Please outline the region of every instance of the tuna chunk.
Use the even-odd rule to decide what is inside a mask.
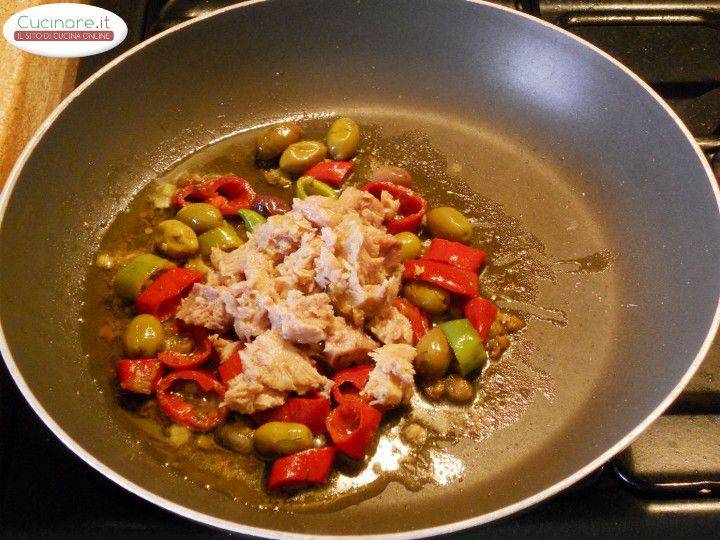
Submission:
[[[387,407],[395,407],[410,400],[413,393],[413,381],[414,373],[413,362],[417,352],[414,347],[403,344],[392,344],[383,346],[370,353],[375,362],[375,366],[370,373],[368,381],[360,394],[370,397],[372,405],[379,405]]]
[[[326,363],[334,370],[343,369],[354,363],[362,363],[367,361],[369,352],[378,347],[377,343],[369,336],[360,330],[351,326],[341,317],[335,317],[328,329],[324,349]]]
[[[241,340],[248,340],[263,333],[270,325],[267,313],[267,306],[272,303],[268,295],[250,286],[249,282],[244,281],[229,286],[223,297],[227,313],[232,317],[234,330]]]
[[[286,256],[283,262],[277,266],[277,271],[279,276],[276,280],[276,289],[280,291],[286,291],[292,289],[300,289],[308,293],[312,293],[316,288],[316,275],[315,262],[319,255],[323,245],[322,241],[318,238],[311,238],[305,242],[295,251]]]
[[[395,199],[387,192],[382,192],[380,201],[371,194],[353,187],[347,187],[342,193],[338,201],[345,213],[356,212],[366,224],[376,227],[381,227],[383,223],[386,219],[392,219],[396,215],[400,205],[400,201]]]
[[[225,339],[216,334],[208,336],[212,344],[212,345],[221,362],[225,362],[227,360],[237,351],[242,347],[243,343],[236,341]]]
[[[279,262],[286,256],[295,251],[298,247],[316,234],[315,230],[307,219],[295,212],[290,212],[285,214],[272,216],[254,231],[252,237],[259,250],[270,256],[275,262]]]
[[[227,291],[227,287],[213,287],[200,283],[196,283],[187,297],[183,299],[177,311],[176,317],[189,325],[202,326],[211,330],[220,331],[226,331],[232,322],[232,317],[227,311],[222,297]]]
[[[289,342],[285,340],[275,331],[267,331],[259,336],[239,352],[244,371],[231,380],[223,402],[228,408],[243,414],[249,414],[281,405],[292,391],[302,395],[312,391],[329,392],[333,382],[318,373],[308,358]]]
[[[409,319],[392,306],[388,306],[370,320],[369,327],[370,331],[384,344],[401,343],[411,345],[413,340],[413,333],[412,326]]]
[[[299,290],[290,290],[284,300],[269,305],[267,309],[272,329],[279,333],[285,339],[298,343],[308,344],[322,342],[326,337],[326,330],[334,315],[328,294],[323,293],[304,295]]]
[[[293,199],[293,211],[298,212],[314,225],[317,227],[334,227],[338,225],[342,218],[342,209],[335,200],[322,196],[315,195],[302,199]]]
[[[223,283],[233,283],[245,279],[253,287],[269,292],[272,288],[272,279],[275,275],[274,262],[269,256],[259,250],[254,241],[250,240],[238,248],[230,252],[226,253],[216,248],[211,252],[211,262],[217,270],[219,280]]]

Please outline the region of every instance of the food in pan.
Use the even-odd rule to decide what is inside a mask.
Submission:
[[[356,153],[362,138],[358,124],[348,117],[334,120],[323,141],[305,137],[303,127],[293,122],[270,126],[256,138],[256,180],[251,182],[233,173],[187,174],[153,192],[156,207],[124,216],[143,225],[147,249],[141,252],[133,241],[97,256],[97,265],[109,270],[116,320],[102,329],[105,338],[122,343],[114,364],[121,402],[156,425],[172,446],[196,445],[249,456],[263,468],[267,491],[286,494],[325,484],[339,461],[363,462],[373,452],[380,426],[396,420],[416,392],[424,399],[466,406],[475,399],[478,376],[491,359],[498,359],[525,322],[481,295],[482,273],[489,261],[482,245],[474,245],[471,218],[450,206],[427,204],[425,192],[442,193],[442,185],[419,185],[407,169],[388,164],[375,165],[368,174],[356,171]]]

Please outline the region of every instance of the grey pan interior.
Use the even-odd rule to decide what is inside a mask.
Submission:
[[[486,4],[457,0],[321,0],[315,1],[269,0],[236,7],[171,31],[131,52],[73,95],[41,131],[18,162],[3,193],[4,214],[0,231],[0,320],[4,336],[3,355],[16,381],[43,419],[80,456],[109,477],[142,496],[188,517],[254,534],[360,534],[442,532],[488,521],[547,497],[617,452],[670,402],[700,362],[717,324],[716,313],[720,291],[720,224],[717,191],[699,151],[667,107],[625,69],[572,36],[530,18]],[[563,329],[531,320],[528,336],[536,345],[535,361],[557,380],[557,399],[539,402],[517,424],[470,448],[476,465],[462,482],[411,493],[394,484],[376,498],[336,513],[297,516],[248,509],[217,493],[186,482],[140,452],[112,413],[112,399],[96,390],[77,339],[82,276],[108,219],[149,179],[194,150],[227,134],[291,115],[339,112],[395,129],[420,128],[453,160],[463,164],[474,190],[501,203],[544,243],[550,256],[567,260],[610,247],[618,257],[611,271],[579,280],[573,275],[543,285],[542,303],[565,309],[568,323]]]

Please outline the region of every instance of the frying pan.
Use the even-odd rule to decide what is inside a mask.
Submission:
[[[194,520],[245,533],[282,537],[297,535],[375,535],[393,533],[396,538],[445,533],[485,523],[528,507],[571,485],[620,451],[671,403],[702,361],[717,327],[720,290],[720,224],[718,192],[703,156],[680,121],[650,88],[609,56],[567,33],[523,14],[478,1],[266,0],[231,7],[148,40],[110,64],[72,93],[40,128],[19,159],[3,191],[0,236],[0,315],[3,356],[16,382],[39,416],[68,447],[107,477],[149,501]],[[392,483],[379,496],[336,512],[297,515],[247,507],[219,493],[188,482],[139,450],[114,414],[111,392],[98,393],[78,338],[83,282],[95,245],[111,219],[145,183],[182,158],[223,136],[283,118],[341,113],[394,130],[419,129],[456,165],[479,197],[490,197],[543,244],[546,257],[556,261],[570,260],[610,248],[616,263],[602,273],[556,272],[542,281],[537,296],[542,307],[566,314],[562,325],[530,315],[526,338],[534,347],[528,362],[555,380],[555,399],[539,399],[513,424],[484,441],[458,444],[470,464],[462,479],[412,492]]]

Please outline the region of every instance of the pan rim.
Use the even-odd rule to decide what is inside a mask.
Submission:
[[[77,456],[104,476],[130,492],[153,504],[180,516],[212,527],[254,536],[282,539],[316,538],[327,539],[390,539],[394,540],[429,537],[457,532],[496,521],[529,508],[556,495],[585,477],[626,448],[671,405],[695,373],[704,359],[720,326],[720,299],[719,297],[713,319],[702,344],[688,369],[668,395],[641,422],[619,441],[577,471],[529,497],[491,512],[443,525],[392,533],[353,535],[311,535],[250,526],[209,515],[166,499],[129,480],[96,458],[68,434],[42,406],[29,387],[15,361],[6,339],[3,325],[0,319],[0,352],[13,379],[24,398],[47,427]],[[39,126],[18,157],[9,174],[0,195],[0,229],[3,224],[11,194],[28,159],[41,139],[64,109],[91,84],[126,58],[138,52],[155,41],[195,23],[235,10],[266,2],[267,0],[249,0],[208,13],[170,28],[143,41],[109,62],[73,90],[50,114]],[[523,12],[484,0],[458,0],[498,10],[525,19],[568,37],[597,54],[625,73],[649,94],[666,112],[675,123],[691,145],[703,166],[720,214],[720,191],[714,175],[701,149],[684,123],[662,98],[642,79],[622,63],[594,45],[562,28]]]

